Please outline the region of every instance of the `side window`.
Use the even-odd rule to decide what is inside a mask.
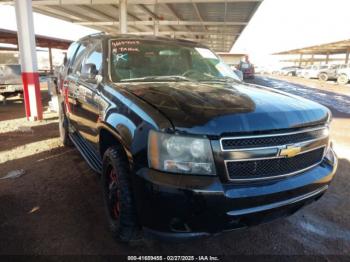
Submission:
[[[67,51],[67,59],[64,64],[66,66],[70,65],[70,63],[71,63],[76,52],[79,46],[79,43],[77,42],[73,42],[75,43],[72,43],[69,47]]]
[[[72,61],[71,66],[72,64],[71,69],[72,73],[76,74],[80,74],[81,66],[82,59],[84,58],[84,53],[85,55],[88,44],[87,42],[82,42],[79,47],[74,57],[74,61]]]
[[[82,66],[89,64],[94,66],[95,68],[96,73],[100,72],[102,64],[102,47],[101,43],[98,43],[93,46],[91,50],[90,49],[82,64]]]

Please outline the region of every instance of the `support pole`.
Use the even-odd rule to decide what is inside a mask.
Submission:
[[[42,120],[43,117],[42,112],[42,107],[40,91],[39,75],[37,71],[37,62],[35,38],[32,8],[32,1],[22,0],[15,0],[15,7],[17,24],[18,38],[18,44],[20,52],[22,76],[24,97],[26,117],[31,121]]]
[[[314,54],[312,54],[311,59],[311,65],[314,65]]]
[[[158,20],[155,20],[154,23],[154,35],[157,36],[159,35],[159,24]]]
[[[328,65],[329,61],[329,53],[327,53],[326,56],[326,65]]]
[[[348,64],[349,62],[349,57],[350,49],[347,49],[345,60],[345,64]]]
[[[50,46],[48,49],[49,56],[49,60],[50,72],[51,75],[53,72],[53,66],[52,53],[52,49]]]
[[[301,67],[302,63],[303,54],[300,54],[299,61],[299,67]]]
[[[127,32],[127,0],[119,0],[119,19],[120,33],[122,34],[126,34]]]

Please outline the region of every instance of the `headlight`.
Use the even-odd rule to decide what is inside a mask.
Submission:
[[[175,135],[171,134],[162,133],[151,130],[149,134],[148,149],[148,157],[149,167],[159,170],[168,172],[189,174],[210,175],[215,175],[215,167],[210,143],[208,139]]]

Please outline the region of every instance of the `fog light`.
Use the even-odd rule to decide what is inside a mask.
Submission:
[[[332,146],[330,146],[327,151],[325,155],[325,159],[329,164],[333,166],[335,163],[335,154],[333,150]]]
[[[213,172],[211,163],[203,163],[187,162],[183,162],[171,160],[165,160],[164,163],[164,169],[169,172],[178,172],[191,173],[210,174]]]

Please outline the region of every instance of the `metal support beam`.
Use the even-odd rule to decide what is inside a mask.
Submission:
[[[159,21],[160,26],[161,25],[172,25],[176,26],[176,25],[180,26],[184,25],[197,26],[205,25],[212,26],[221,26],[225,25],[230,26],[243,26],[247,25],[247,22],[222,22],[206,21],[202,22],[198,21],[190,21],[170,20],[163,20]],[[104,25],[106,26],[111,25],[119,25],[119,21],[115,21],[95,22],[86,21],[84,22],[76,22],[75,24],[85,25],[89,26],[92,25],[99,25],[97,26]],[[153,21],[147,21],[128,21],[127,24],[136,26],[141,25],[153,25]],[[119,0],[122,1],[127,1],[125,0]]]
[[[37,69],[37,64],[36,49],[34,28],[32,6],[32,1],[15,0],[15,6],[17,25],[18,37],[18,41],[20,53],[23,86],[25,109],[27,119],[32,121],[41,120],[43,119],[42,110],[39,76]]]
[[[53,71],[53,64],[52,53],[52,49],[50,46],[48,49],[49,59],[49,64],[50,72],[52,75]]]
[[[159,20],[158,13],[159,7],[157,3],[155,6],[155,11],[156,17],[154,19],[154,35],[157,36],[158,36],[159,30]]]
[[[128,24],[127,19],[127,0],[119,0],[119,29],[121,34],[126,34],[127,32],[127,28]]]
[[[158,20],[154,20],[154,30],[153,34],[156,36],[160,35],[159,34],[159,21]]]
[[[46,5],[97,5],[114,4],[118,3],[118,0],[73,0],[75,1],[69,0],[33,0],[32,2],[33,6]],[[176,4],[177,3],[188,3],[188,0],[129,0],[129,4],[140,4],[153,5],[157,3],[159,4],[172,3]],[[259,3],[264,0],[191,0],[191,2],[198,3],[221,3],[225,2],[230,3],[245,3],[243,2],[250,3],[248,2],[255,3]],[[13,3],[13,1],[5,1],[0,2],[0,4],[4,4],[8,5]]]
[[[205,32],[197,31],[160,31],[159,30],[158,35],[181,36],[197,36],[195,35],[201,36],[205,36],[208,38],[217,38],[217,36],[225,35],[226,36],[234,38],[235,37],[240,35],[238,34],[226,33],[218,31],[209,31]],[[155,33],[152,31],[145,31],[143,32],[132,32],[132,34],[139,35],[151,35]]]
[[[156,8],[155,12],[151,11],[147,6],[140,4],[139,6],[144,12],[152,17],[152,19],[157,20],[161,20],[163,19],[159,16],[158,12],[158,8]],[[176,31],[176,28],[172,26],[169,26],[169,29]],[[135,19],[138,20],[140,19]],[[159,27],[159,24],[158,25]]]

